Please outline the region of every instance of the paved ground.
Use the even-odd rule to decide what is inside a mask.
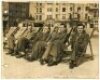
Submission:
[[[41,66],[39,62],[40,61],[28,62],[22,58],[18,59],[16,57],[8,55],[5,54],[6,50],[4,50],[4,52],[2,56],[3,57],[2,64],[2,77],[5,78],[98,78],[98,67],[99,47],[98,40],[99,42],[98,36],[95,36],[95,37],[91,39],[93,47],[94,56],[94,60],[87,60],[78,67],[75,68],[71,70],[70,68],[69,70],[69,67],[68,62],[63,62],[59,64],[56,66],[49,67],[46,65]],[[87,50],[87,54],[90,54],[90,51],[88,46]]]

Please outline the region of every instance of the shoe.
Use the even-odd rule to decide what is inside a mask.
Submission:
[[[44,60],[42,59],[40,59],[40,64],[43,65],[44,65]]]
[[[50,62],[46,59],[43,60],[47,63]]]
[[[34,58],[30,55],[28,55],[28,57],[27,55],[25,59],[30,62],[34,61],[36,59]]]
[[[25,55],[18,54],[20,55],[16,55],[16,58],[20,58],[24,56]]]
[[[25,54],[24,52],[20,52],[17,56],[16,54],[16,58],[20,58],[26,55]]]
[[[9,52],[5,54],[10,55],[14,52],[12,51],[9,51]]]
[[[13,56],[19,55],[19,52],[15,52],[10,55]]]
[[[12,55],[11,53],[11,56],[15,56],[14,52]]]
[[[25,58],[26,60],[28,55],[23,56],[24,60]]]
[[[36,60],[33,58],[27,58],[27,61],[32,62]]]
[[[74,65],[70,63],[69,66],[70,69],[73,69],[74,67]]]
[[[7,53],[5,54],[10,55],[12,53]]]
[[[73,69],[75,65],[74,66],[73,61],[71,61],[69,65],[69,68],[72,69]]]
[[[57,62],[56,62],[52,61],[54,62],[48,63],[48,66],[52,66],[57,65]]]
[[[74,67],[78,67],[78,65],[76,64],[74,64]]]
[[[11,56],[14,56],[19,54],[13,53],[12,52]]]

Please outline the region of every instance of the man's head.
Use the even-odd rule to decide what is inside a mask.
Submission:
[[[56,32],[58,32],[59,28],[57,27],[58,26],[54,27],[53,31]]]
[[[43,27],[43,32],[45,33],[50,31],[50,28],[48,27]]]
[[[63,25],[61,25],[59,31],[60,32],[62,32],[66,30],[66,27]]]
[[[27,30],[31,32],[32,31],[32,27],[30,25],[29,27],[28,25]]]
[[[85,26],[83,24],[79,24],[78,23],[77,28],[78,33],[82,33],[84,29]]]

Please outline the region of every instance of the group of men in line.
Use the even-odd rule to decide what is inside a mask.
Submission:
[[[49,66],[57,65],[62,60],[63,56],[64,52],[65,53],[64,49],[65,51],[65,46],[69,47],[70,45],[71,47],[72,53],[69,55],[71,55],[70,57],[69,68],[71,68],[71,69],[77,66],[78,66],[79,60],[80,62],[80,57],[83,57],[85,52],[86,52],[86,48],[88,44],[89,40],[89,36],[86,32],[84,28],[86,27],[82,24],[78,24],[74,27],[73,25],[73,27],[70,31],[69,33],[66,26],[58,26],[54,27],[53,32],[50,27],[40,27],[37,31],[33,29],[35,28],[33,27],[28,27],[27,29],[27,33],[25,35],[21,35],[21,36],[17,41],[16,43],[15,35],[12,33],[8,39],[8,46],[9,52],[5,54],[11,54],[9,55],[16,56],[17,58],[24,57],[26,60],[31,61],[38,60],[39,58],[39,60],[42,65],[47,64]]]

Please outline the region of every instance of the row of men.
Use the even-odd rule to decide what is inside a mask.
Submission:
[[[52,32],[50,27],[41,27],[37,30],[38,31],[34,30],[34,27],[30,27],[27,29],[27,33],[24,37],[23,34],[17,41],[16,43],[16,40],[13,33],[12,33],[8,39],[8,46],[9,52],[5,54],[11,54],[12,56],[16,56],[17,58],[22,57],[23,57],[27,60],[29,61],[33,61],[39,59],[39,60],[42,65],[44,64],[48,64],[48,66],[58,65],[57,64],[62,60],[65,48],[66,45],[67,47],[71,45],[72,54],[71,52],[70,56],[71,55],[70,59],[69,68],[71,68],[71,69],[77,66],[78,66],[78,62],[81,55],[82,57],[86,51],[86,48],[89,41],[89,36],[86,32],[84,28],[85,26],[82,24],[77,24],[77,26],[76,27],[71,29],[69,33],[68,32],[67,27],[63,26],[55,27],[54,28]]]

